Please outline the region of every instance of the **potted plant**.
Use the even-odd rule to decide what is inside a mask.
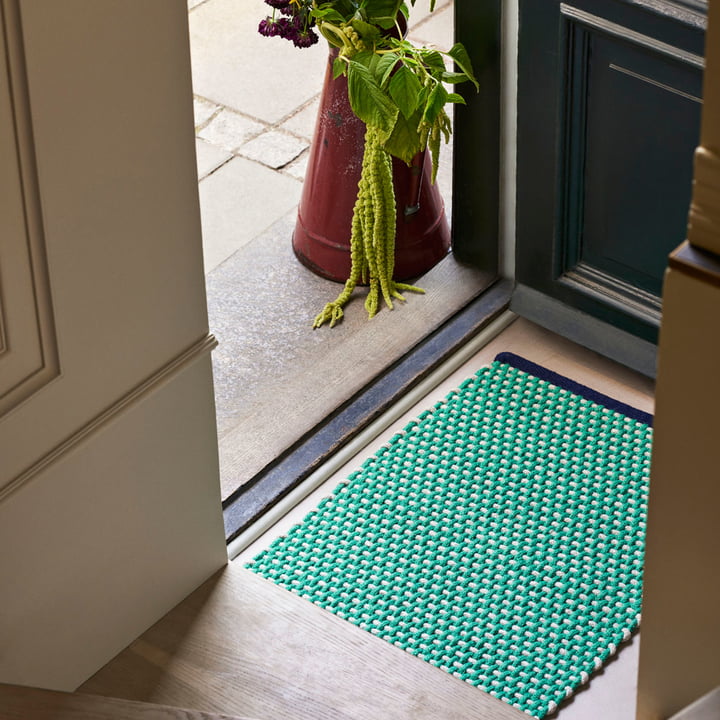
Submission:
[[[299,47],[308,47],[324,36],[331,48],[331,71],[333,79],[346,79],[349,105],[357,119],[364,124],[364,144],[360,174],[350,224],[348,228],[351,266],[342,291],[335,301],[328,303],[314,320],[314,328],[328,322],[333,326],[343,317],[343,307],[358,284],[369,285],[365,306],[370,318],[376,314],[382,300],[392,310],[394,300],[403,300],[404,291],[423,292],[420,288],[395,280],[396,196],[393,180],[392,157],[397,158],[412,169],[428,150],[432,162],[431,181],[435,182],[442,139],[449,141],[452,126],[445,107],[451,103],[465,103],[459,94],[449,91],[447,86],[469,81],[478,87],[467,52],[459,43],[446,52],[414,45],[405,38],[409,9],[403,0],[264,0],[274,11],[259,23],[260,34],[285,38]],[[445,58],[454,62],[455,70],[446,68]],[[430,10],[434,10],[435,0],[431,0]]]

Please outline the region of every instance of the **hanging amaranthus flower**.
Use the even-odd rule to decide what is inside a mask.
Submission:
[[[351,229],[351,272],[343,290],[335,301],[328,303],[315,319],[313,327],[318,328],[328,321],[332,328],[343,316],[343,308],[359,283],[369,284],[369,291],[365,303],[365,308],[370,319],[378,312],[381,298],[391,310],[394,300],[405,301],[401,291],[424,292],[421,288],[397,282],[393,279],[396,226],[396,206],[393,186],[391,156],[383,149],[381,139],[382,133],[379,129],[368,125],[366,129],[364,155]]]

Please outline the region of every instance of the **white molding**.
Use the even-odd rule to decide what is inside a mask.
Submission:
[[[155,372],[60,443],[51,449],[27,468],[0,488],[0,503],[39,473],[47,468],[76,446],[110,422],[113,418],[127,410],[164,385],[201,357],[212,351],[217,345],[217,339],[211,334],[207,334]]]
[[[695,174],[693,196],[689,217],[689,229],[688,238],[691,244],[720,255],[720,155],[701,145],[695,152]]]

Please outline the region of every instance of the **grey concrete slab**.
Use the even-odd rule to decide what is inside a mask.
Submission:
[[[196,135],[210,143],[230,151],[235,151],[246,142],[266,130],[267,126],[224,107],[218,114],[214,116],[206,126],[197,131]]]
[[[232,154],[222,149],[208,143],[196,137],[196,153],[198,172],[198,178],[202,179],[226,162],[232,157]]]
[[[193,93],[268,123],[277,123],[313,98],[319,91],[322,84],[327,60],[327,43],[320,43],[309,49],[296,49],[290,42],[277,38],[262,37],[257,31],[258,24],[270,8],[264,3],[245,0],[207,0],[191,12],[189,16],[192,56]]]
[[[205,269],[206,273],[210,272],[238,249],[252,240],[298,204],[301,191],[301,183],[294,179],[276,172],[247,159],[235,157],[199,183]]]
[[[261,163],[273,169],[283,168],[296,158],[309,147],[309,141],[300,139],[294,136],[278,130],[269,130],[240,146],[238,154]]]
[[[291,240],[297,214],[291,210],[259,236],[238,251],[219,267],[207,274],[207,288],[210,329],[220,342],[213,354],[218,430],[221,438],[236,424],[237,418],[249,416],[249,410],[261,401],[271,386],[271,392],[293,393],[293,387],[283,382],[283,378],[299,369],[306,368],[306,356],[314,351],[320,351],[329,342],[341,340],[359,319],[353,318],[333,336],[311,330],[314,316],[341,286],[316,276],[298,262],[292,251]]]
[[[211,330],[221,343],[213,355],[223,497],[233,492],[235,481],[247,480],[340,405],[476,295],[488,278],[478,271],[460,266],[451,255],[417,282],[427,291],[425,295],[406,293],[407,303],[397,303],[393,311],[384,308],[370,321],[363,306],[366,290],[359,287],[347,306],[343,320],[334,328],[311,329],[314,316],[341,291],[342,285],[315,276],[295,259],[290,245],[296,213],[289,213],[207,275],[208,304]]]

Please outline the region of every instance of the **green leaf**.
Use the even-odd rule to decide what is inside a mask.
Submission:
[[[385,142],[384,147],[390,154],[399,158],[409,165],[417,153],[423,149],[420,140],[420,136],[417,129],[419,124],[419,118],[418,114],[409,119],[405,118],[402,114],[399,114],[392,132]]]
[[[432,90],[427,100],[423,114],[423,119],[428,123],[433,124],[443,109],[448,97],[448,93],[442,85],[438,83]]]
[[[387,133],[391,132],[398,114],[398,109],[392,101],[380,88],[368,67],[351,59],[348,70],[348,93],[351,106],[354,112],[362,121]]]
[[[403,0],[364,0],[360,5],[361,9],[367,17],[388,16],[395,16],[399,10]]]
[[[363,0],[360,9],[366,20],[383,28],[388,29],[393,27],[402,4],[402,0]]]
[[[324,11],[328,9],[338,13],[345,20],[351,16],[355,10],[355,0],[331,0],[327,2],[316,3],[317,7],[313,9]]]
[[[374,63],[378,61],[376,54],[371,51],[365,50],[360,52],[355,53],[352,57],[352,61],[356,63],[360,64],[370,69]]]
[[[391,52],[382,54],[375,69],[375,76],[382,88],[384,88],[395,66],[400,61],[400,57],[397,53]]]
[[[456,93],[449,93],[446,99],[446,103],[453,103],[466,105],[465,99],[460,95]]]
[[[354,61],[366,67],[376,79],[378,74],[377,67],[381,57],[372,51],[367,50],[356,53],[352,58]]]
[[[392,77],[389,84],[389,93],[401,112],[406,118],[410,118],[417,108],[420,94],[422,86],[416,75],[406,65],[402,65]]]
[[[324,6],[324,7],[313,9],[311,13],[314,18],[338,25],[344,22],[344,18],[335,8],[328,6]]]
[[[464,73],[452,72],[444,72],[440,78],[442,82],[451,84],[455,84],[463,82],[469,80],[468,76]]]
[[[454,61],[461,71],[467,75],[469,80],[474,84],[477,90],[479,90],[479,84],[474,75],[471,61],[466,49],[461,43],[456,43],[447,53]]]
[[[337,56],[333,62],[333,79],[336,79],[345,73],[347,66],[343,60],[338,57]]]
[[[419,54],[424,64],[430,69],[433,76],[440,76],[447,71],[444,60],[441,53],[436,50],[422,49]]]

